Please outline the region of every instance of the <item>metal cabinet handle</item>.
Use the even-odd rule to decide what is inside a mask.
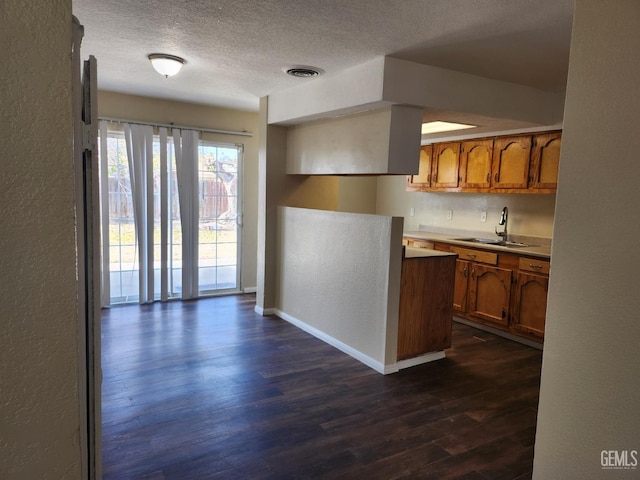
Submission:
[[[487,174],[486,183],[489,183],[490,181],[490,173]]]
[[[541,269],[544,267],[541,265],[533,264],[529,264],[529,267],[536,269]]]
[[[475,254],[467,254],[468,257],[472,259],[476,258],[478,256]]]
[[[494,176],[495,182],[498,183],[498,172],[496,172]]]
[[[464,269],[463,270],[463,274],[464,278],[467,278],[468,274],[468,266],[465,265]]]
[[[472,280],[475,279],[475,269],[476,268],[472,269],[471,276]]]

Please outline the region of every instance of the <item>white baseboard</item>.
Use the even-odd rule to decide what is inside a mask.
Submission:
[[[266,308],[266,309],[257,305],[253,308],[255,312],[262,316],[270,316],[276,314],[277,309],[271,308]]]
[[[330,345],[345,353],[378,372],[383,374],[394,373],[398,371],[395,365],[387,366],[363,353],[325,333],[278,309],[274,309],[274,312],[277,316]]]
[[[397,370],[408,368],[426,363],[442,359],[446,356],[444,351],[435,351],[437,352],[432,352],[416,357],[396,362],[395,367],[396,365]]]
[[[380,373],[385,375],[396,373],[400,370],[437,360],[445,358],[445,351],[432,352],[413,358],[399,361],[392,364],[386,365],[376,360],[318,329],[278,309],[264,309],[264,311],[269,311],[286,321],[343,352]],[[256,312],[260,313],[259,308],[261,307],[256,306]]]
[[[256,293],[257,291],[257,287],[253,286],[255,287],[247,287],[243,288],[243,293],[247,294],[250,293]]]

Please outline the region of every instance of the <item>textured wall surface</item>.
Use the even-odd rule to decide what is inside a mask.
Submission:
[[[79,435],[77,304],[71,100],[71,0],[51,0],[36,2],[5,0],[0,5],[3,21],[2,32],[1,141],[3,152],[0,169],[0,479],[81,478]]]
[[[332,337],[384,365],[395,362],[401,255],[401,232],[395,228],[401,226],[401,219],[373,215],[290,208],[281,208],[279,218],[279,268],[277,306],[279,310]]]
[[[275,304],[277,234],[278,230],[277,208],[281,205],[330,210],[336,209],[338,202],[338,179],[327,176],[310,177],[301,175],[289,175],[285,174],[286,164],[286,153],[287,131],[285,127],[267,124],[269,101],[268,97],[262,97],[260,104],[259,166],[258,171],[258,200],[256,305],[258,310],[274,308]]]
[[[576,2],[560,170],[545,339],[534,465],[534,479],[640,479],[639,457],[632,458],[630,451],[640,452],[640,323],[638,319],[640,304],[637,248],[640,229],[638,218],[640,164],[637,157],[640,141],[637,131],[637,119],[640,112],[638,89],[640,37],[638,31],[640,3],[632,0],[615,2],[595,1]],[[602,469],[602,451],[625,456],[636,468]],[[605,467],[609,467],[609,454],[605,453]]]
[[[493,235],[499,219],[500,212],[505,205],[509,208],[509,232],[513,234],[548,238],[553,236],[553,227],[556,195],[550,194],[541,195],[519,194],[492,194],[407,192],[405,187],[406,177],[387,177],[378,178],[377,205],[377,213],[383,215],[405,216],[405,230],[417,230],[419,225],[430,225],[438,227],[478,231]],[[481,212],[487,212],[487,222],[481,222]],[[446,217],[449,210],[453,212],[451,221]],[[412,207],[415,215],[410,215]]]
[[[406,174],[417,173],[419,160],[420,128],[422,113],[420,109],[402,106],[395,106],[357,114],[322,120],[289,127],[287,134],[287,174],[325,175],[342,174]]]

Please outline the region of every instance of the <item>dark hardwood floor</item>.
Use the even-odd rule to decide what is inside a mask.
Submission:
[[[105,479],[452,479],[529,479],[531,475],[542,352],[467,326],[454,323],[453,344],[445,359],[384,376],[277,317],[262,317],[254,313],[255,295],[244,295],[140,306],[115,307],[103,312],[103,467]]]

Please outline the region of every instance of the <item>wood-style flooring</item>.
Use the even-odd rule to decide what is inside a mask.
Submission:
[[[384,376],[277,317],[262,317],[254,313],[255,295],[242,295],[138,306],[115,307],[103,312],[103,470],[105,479],[416,479],[517,480],[531,478],[541,361],[541,351],[454,322],[453,347],[445,352],[448,358]]]

